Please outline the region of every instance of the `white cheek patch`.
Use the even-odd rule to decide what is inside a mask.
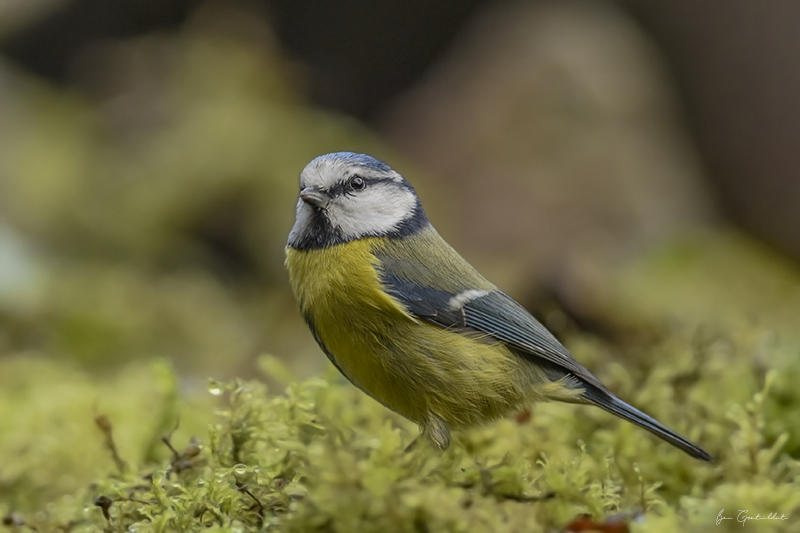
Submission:
[[[393,183],[375,184],[362,192],[335,198],[328,209],[328,215],[331,223],[334,227],[338,227],[345,238],[356,238],[367,235],[377,235],[389,233],[397,228],[403,222],[413,215],[417,200],[413,192],[406,188],[400,187]]]
[[[456,310],[460,309],[469,302],[476,299],[489,295],[490,291],[485,290],[471,289],[462,292],[450,298],[448,305],[452,310]]]

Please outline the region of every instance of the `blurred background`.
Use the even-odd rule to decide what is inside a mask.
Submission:
[[[800,256],[800,42],[800,3],[738,0],[554,1],[444,0],[315,2],[311,0],[237,1],[191,0],[1,0],[0,5],[0,355],[47,356],[102,373],[138,359],[168,357],[187,380],[251,375],[258,354],[281,356],[299,377],[317,373],[327,364],[297,314],[282,265],[285,240],[293,221],[299,171],[316,155],[339,150],[367,152],[388,162],[418,188],[431,220],[448,241],[499,286],[539,313],[558,333],[571,325],[603,331],[625,310],[628,318],[637,316],[636,302],[698,297],[697,306],[680,303],[673,314],[688,322],[714,316],[742,293],[769,294],[793,310],[799,294],[796,262]],[[629,276],[625,266],[682,238],[654,278]],[[704,266],[697,284],[681,292],[664,280],[686,265]],[[616,289],[633,279],[654,292],[620,299]],[[775,299],[755,308],[775,313]]]

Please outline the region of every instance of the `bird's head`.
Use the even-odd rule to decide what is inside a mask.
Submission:
[[[300,190],[295,224],[289,236],[289,246],[298,249],[319,248],[347,242],[365,237],[386,236],[402,236],[414,232],[427,225],[427,219],[414,189],[401,175],[382,162],[367,155],[343,152],[320,156],[310,162],[300,174]]]

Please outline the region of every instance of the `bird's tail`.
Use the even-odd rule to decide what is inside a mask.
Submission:
[[[649,416],[615,397],[605,392],[588,385],[581,396],[584,400],[626,420],[647,430],[693,457],[710,462],[712,458],[706,451]]]

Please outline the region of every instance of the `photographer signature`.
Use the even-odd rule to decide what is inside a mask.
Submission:
[[[749,510],[739,510],[736,517],[728,516],[723,516],[724,510],[723,508],[716,517],[716,525],[719,525],[722,521],[735,519],[743,525],[749,520],[787,520],[790,518],[782,514],[779,516],[774,512],[764,516],[757,514],[754,516],[749,515]]]

